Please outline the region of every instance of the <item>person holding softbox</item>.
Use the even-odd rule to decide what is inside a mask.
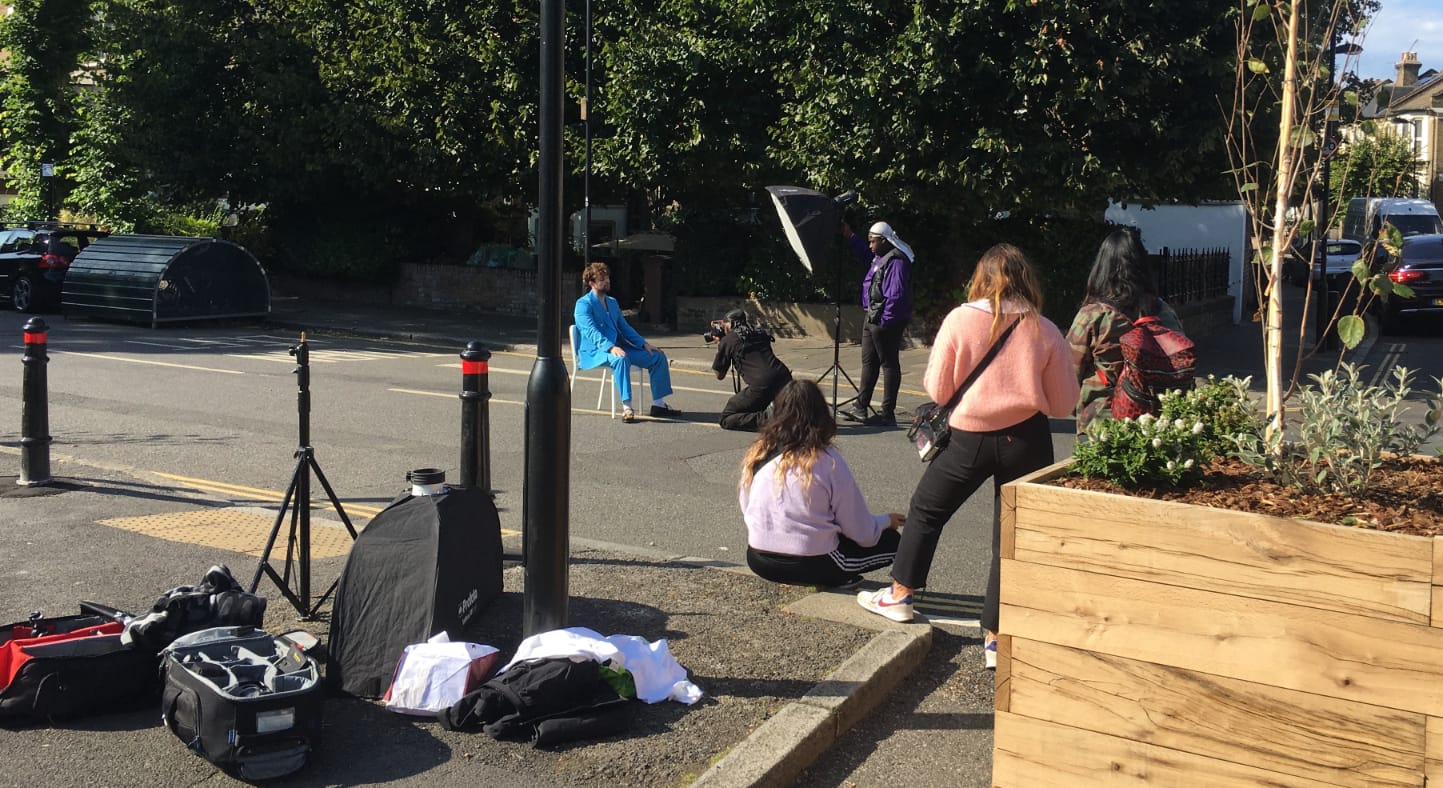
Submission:
[[[712,368],[720,381],[734,367],[746,385],[724,405],[719,421],[721,428],[730,430],[758,430],[765,420],[767,409],[780,391],[792,378],[791,371],[775,356],[771,347],[773,339],[768,332],[751,326],[744,310],[734,308],[718,325],[723,334],[717,341],[717,349]]]

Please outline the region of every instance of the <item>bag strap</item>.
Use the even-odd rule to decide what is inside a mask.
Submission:
[[[1021,316],[1016,320],[997,338],[986,354],[975,367],[944,406],[944,410],[950,412],[958,403],[965,392],[996,356],[1008,338],[1017,326],[1023,321]]]

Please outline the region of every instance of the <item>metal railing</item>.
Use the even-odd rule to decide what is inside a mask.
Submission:
[[[1164,246],[1158,253],[1149,255],[1160,297],[1173,306],[1210,299],[1227,294],[1230,263],[1230,252],[1226,247],[1171,250]]]

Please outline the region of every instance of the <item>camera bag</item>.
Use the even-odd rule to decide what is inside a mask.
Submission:
[[[156,653],[121,642],[121,634],[126,613],[94,603],[80,602],[81,614],[44,619],[36,612],[28,620],[0,626],[0,724],[22,724],[73,719],[88,714],[132,708],[147,700],[152,700],[159,685]]]
[[[164,651],[162,706],[163,723],[187,746],[218,767],[243,780],[262,780],[283,776],[303,768],[319,738],[323,704],[318,663],[288,636],[273,636],[261,630],[242,626],[207,629],[178,638]]]

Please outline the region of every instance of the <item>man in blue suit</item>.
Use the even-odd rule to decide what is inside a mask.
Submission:
[[[625,320],[616,300],[608,295],[610,287],[609,268],[605,263],[593,262],[583,270],[583,282],[590,290],[576,302],[573,318],[579,334],[576,363],[582,368],[590,369],[605,363],[610,366],[614,383],[623,405],[623,422],[632,423],[637,420],[632,403],[630,370],[633,365],[648,369],[652,393],[652,404],[649,415],[656,418],[673,418],[682,415],[679,410],[668,405],[664,399],[672,393],[668,361],[664,353],[643,339]]]

